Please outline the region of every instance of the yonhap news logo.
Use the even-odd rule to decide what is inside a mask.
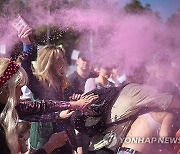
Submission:
[[[128,137],[124,138],[120,138],[120,142],[123,143],[129,144],[132,143],[151,143],[149,144],[155,143],[164,144],[162,143],[169,144],[179,144],[180,142],[180,137],[150,137],[152,138],[148,137]]]

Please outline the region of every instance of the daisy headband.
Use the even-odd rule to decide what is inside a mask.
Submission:
[[[15,73],[19,70],[20,66],[13,61],[10,61],[9,65],[8,63],[8,66],[4,72],[2,76],[0,76],[0,87],[2,87]]]

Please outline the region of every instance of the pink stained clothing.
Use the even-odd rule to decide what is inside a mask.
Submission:
[[[131,83],[129,84],[123,88],[116,101],[112,107],[111,112],[106,122],[106,123],[110,123],[115,121],[117,120],[121,120],[129,116],[130,115],[132,115],[142,108],[145,107],[151,108],[152,107],[156,107],[162,110],[166,110],[171,103],[174,96],[168,93],[161,93],[152,87],[146,85],[142,85],[134,83]]]

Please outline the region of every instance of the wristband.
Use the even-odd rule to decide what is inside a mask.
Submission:
[[[23,52],[26,52],[29,53],[27,52],[32,53],[32,45],[23,44]]]

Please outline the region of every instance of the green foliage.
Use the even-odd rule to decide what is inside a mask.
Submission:
[[[139,0],[132,0],[131,3],[127,4],[124,9],[125,9],[125,11],[129,13],[134,13],[132,14],[137,13],[151,12],[150,4],[146,4],[144,7]]]
[[[42,26],[33,31],[33,40],[36,44],[41,45],[52,44],[57,46],[62,45],[65,50],[66,50],[66,54],[68,62],[70,63],[70,59],[71,55],[73,49],[77,47],[80,41],[80,33],[76,31],[75,31],[71,28],[64,30],[59,29],[61,28],[55,27]]]

